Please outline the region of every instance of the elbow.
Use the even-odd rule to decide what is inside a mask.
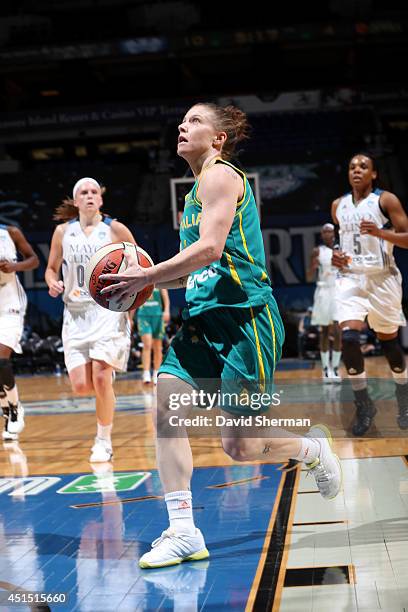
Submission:
[[[34,256],[36,257],[33,257],[31,267],[32,270],[37,269],[39,267],[40,263],[38,256]]]
[[[223,245],[213,241],[206,243],[204,251],[205,265],[208,265],[212,263],[221,259],[223,251]]]

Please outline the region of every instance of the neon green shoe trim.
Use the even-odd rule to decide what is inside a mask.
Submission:
[[[317,424],[313,426],[312,429],[317,428],[321,429],[325,434],[331,447],[332,447],[333,441],[333,439],[331,433],[329,429],[326,425],[321,424]]]
[[[205,548],[184,559],[184,561],[197,561],[205,559],[209,557],[209,551]]]
[[[166,562],[155,564],[150,564],[144,561],[139,561],[139,566],[144,569],[153,569],[181,564],[182,562],[191,561],[199,561],[205,559],[209,557],[209,551],[205,548],[185,558],[179,558],[171,560]]]
[[[317,458],[311,463],[307,463],[305,464],[308,470],[315,468],[320,463],[320,459],[318,458]]]
[[[184,560],[179,558],[157,564],[150,564],[146,562],[140,561],[139,562],[139,566],[144,569],[152,569],[164,567],[181,564],[181,562]]]

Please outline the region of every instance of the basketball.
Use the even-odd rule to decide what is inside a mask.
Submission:
[[[104,287],[112,284],[112,280],[104,281],[99,277],[103,274],[115,274],[122,273],[127,267],[127,261],[124,254],[135,255],[138,261],[139,265],[146,268],[152,266],[153,262],[149,255],[142,249],[138,246],[128,242],[119,242],[117,243],[111,243],[102,247],[96,251],[87,264],[85,271],[85,281],[91,297],[101,306],[112,311],[119,312],[123,312],[140,307],[149,298],[153,291],[154,285],[149,285],[137,293],[124,300],[116,298],[114,294],[107,293],[103,294],[100,293]]]

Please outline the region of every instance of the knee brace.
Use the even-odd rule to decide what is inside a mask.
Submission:
[[[342,353],[343,361],[347,370],[348,374],[352,376],[360,374],[364,371],[364,360],[360,346],[360,333],[358,330],[350,329],[344,329],[342,332]]]
[[[11,363],[9,359],[0,358],[0,388],[12,389],[15,385],[15,380],[13,371]]]
[[[397,338],[394,338],[390,340],[382,340],[380,341],[386,358],[389,364],[392,371],[396,373],[400,373],[404,371],[406,367],[405,361],[405,357],[403,351]]]

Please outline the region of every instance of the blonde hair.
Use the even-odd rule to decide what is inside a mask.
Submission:
[[[221,154],[225,159],[229,159],[234,155],[237,144],[241,141],[249,138],[251,128],[245,113],[238,108],[232,105],[224,107],[219,106],[213,103],[198,103],[197,106],[202,106],[210,110],[214,116],[214,126],[217,131],[223,131],[227,134],[227,138],[222,148]]]
[[[67,197],[62,200],[60,205],[54,210],[53,220],[57,221],[66,222],[74,219],[78,217],[78,208],[74,205],[74,201],[71,197]],[[106,188],[102,186],[101,189],[101,194],[102,196],[106,193]]]

